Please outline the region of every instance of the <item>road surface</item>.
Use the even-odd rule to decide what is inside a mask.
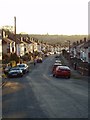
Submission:
[[[25,74],[22,78],[9,78],[7,84],[3,87],[2,94],[3,94],[2,97],[3,102],[2,107],[2,117],[5,118],[88,118],[88,85],[87,81],[78,79],[70,78],[71,79],[57,78],[53,77],[51,73],[52,64],[54,63],[55,59],[55,58],[52,54],[52,56],[46,58],[43,62],[44,63],[37,64],[30,73]]]

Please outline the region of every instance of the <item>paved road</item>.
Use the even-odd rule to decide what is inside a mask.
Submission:
[[[70,79],[58,78],[53,77],[51,73],[51,67],[55,60],[54,56],[50,56],[41,63],[36,65],[34,69],[29,73],[25,75],[21,78],[17,78],[9,79],[7,84],[3,87],[3,110],[2,108],[3,114],[3,118],[87,118],[88,116],[88,85],[87,81],[71,78]]]

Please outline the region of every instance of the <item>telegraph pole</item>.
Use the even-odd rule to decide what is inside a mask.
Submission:
[[[69,44],[69,55],[70,53],[70,40],[68,40]]]
[[[16,17],[14,17],[14,28],[15,40],[15,52],[17,55],[17,51],[16,42],[17,38],[16,37]]]

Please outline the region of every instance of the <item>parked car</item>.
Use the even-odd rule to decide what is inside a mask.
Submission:
[[[28,72],[29,72],[29,66],[27,64],[21,63],[23,64],[18,64],[17,67],[21,69],[24,74]]]
[[[55,70],[53,72],[53,76],[57,77],[61,77],[70,78],[71,74],[71,71],[69,67],[67,66],[57,66]]]
[[[13,67],[9,70],[11,71],[12,70],[21,70],[22,71],[19,67],[15,66],[17,67]]]
[[[59,58],[61,56],[57,55],[56,54],[55,58]]]
[[[8,72],[8,77],[22,77],[23,75],[23,74],[22,70],[18,69],[13,69]]]
[[[9,70],[10,72],[11,66],[8,66],[4,69],[4,73],[7,74],[8,74]]]
[[[53,55],[55,53],[53,52],[49,52],[50,55]]]
[[[60,63],[61,65],[61,61],[60,60],[56,60],[55,63]]]
[[[42,58],[41,57],[37,59],[37,63],[42,63]]]
[[[59,63],[54,63],[52,70],[52,73],[56,68],[57,66],[61,66],[63,64]]]
[[[47,57],[50,55],[46,54],[43,56]]]

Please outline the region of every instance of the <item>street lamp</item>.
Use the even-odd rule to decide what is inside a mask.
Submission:
[[[68,53],[69,53],[67,57],[68,57],[69,61],[70,59],[70,44],[71,44],[70,40],[66,40],[66,41],[68,44]]]
[[[68,47],[69,53],[70,55],[70,44],[71,44],[70,40],[65,41],[68,42]]]

